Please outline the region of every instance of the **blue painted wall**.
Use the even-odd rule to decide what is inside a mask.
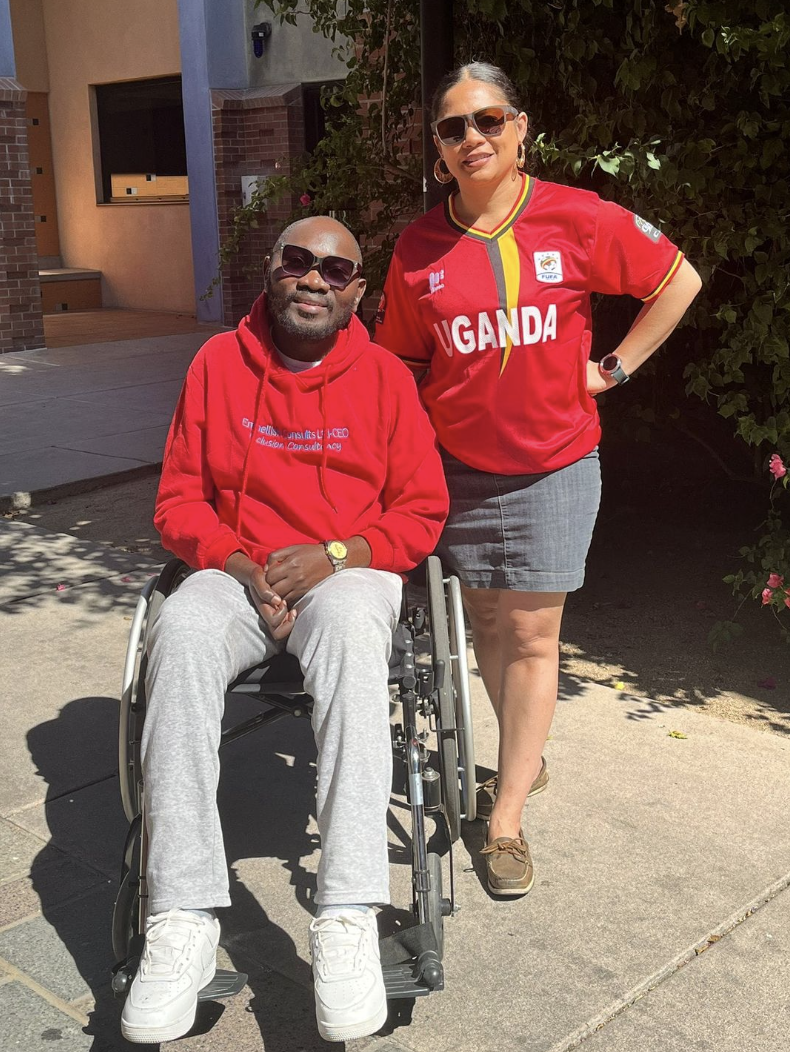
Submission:
[[[248,84],[245,0],[178,0],[183,99],[189,185],[192,249],[197,301],[196,306],[197,316],[200,321],[222,321],[222,288],[215,286],[211,298],[199,299],[217,275],[217,259],[219,243],[211,104],[211,88],[246,88]]]
[[[0,0],[0,77],[16,78],[16,70],[9,0]]]

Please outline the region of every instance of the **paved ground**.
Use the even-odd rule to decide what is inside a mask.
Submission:
[[[579,1046],[592,1052],[711,1050],[715,1052],[775,1052],[786,1047],[790,1018],[790,838],[786,816],[790,740],[639,697],[567,677],[546,754],[552,776],[548,791],[530,802],[524,819],[538,874],[533,892],[520,902],[492,901],[481,883],[479,823],[466,828],[454,854],[459,912],[446,922],[446,991],[395,1010],[382,1034],[355,1045],[375,1052],[567,1052]],[[132,554],[23,523],[0,520],[0,689],[4,732],[0,739],[0,1047],[28,1052],[106,1052],[127,1047],[118,1034],[119,1005],[109,996],[110,919],[125,828],[117,787],[117,702],[125,639],[137,594],[155,567]],[[237,742],[226,755],[220,794],[235,904],[223,914],[223,963],[250,973],[249,987],[227,1004],[204,1005],[195,1032],[180,1043],[185,1050],[310,1050],[325,1047],[314,1030],[306,938],[317,861],[310,731],[302,721],[284,721],[262,735]],[[131,446],[106,454],[109,435],[138,435],[138,466],[155,462],[155,450],[138,433],[163,428],[196,337],[176,336],[165,342],[78,349],[71,359],[8,355],[0,360],[0,436],[27,435],[0,456],[0,464],[39,498],[32,467],[97,440],[88,453],[104,462],[77,483],[115,469]],[[382,924],[393,924],[408,901],[403,802],[392,798],[392,872],[396,907],[383,913]],[[495,727],[477,675],[472,676],[480,773],[495,762]],[[120,429],[84,432],[82,423],[109,419],[102,406],[126,421]],[[137,408],[161,413],[163,422],[140,428]],[[24,381],[10,398],[7,379]]]
[[[123,478],[154,470],[161,457],[167,430],[187,366],[212,329],[202,331],[40,351],[17,352],[0,356],[0,510],[26,506],[68,489],[87,488],[108,477]]]
[[[194,316],[176,313],[106,308],[92,311],[62,312],[43,316],[46,348],[52,348],[132,340],[191,332],[200,332],[204,334],[213,328],[210,324],[197,322]]]
[[[789,741],[695,713],[673,710],[608,689],[566,682],[548,752],[550,789],[530,803],[525,817],[537,868],[536,887],[522,902],[497,903],[483,890],[478,856],[482,828],[468,826],[455,854],[459,913],[446,923],[447,990],[417,1003],[392,1020],[386,1034],[358,1044],[382,1052],[502,1051],[565,1052],[583,1040],[593,1052],[633,1049],[773,1052],[782,1047],[790,1020],[790,847],[787,825]],[[125,827],[117,789],[115,749],[118,681],[131,610],[150,569],[125,553],[18,523],[0,523],[1,694],[6,714],[0,748],[0,902],[0,1031],[5,1049],[118,1050],[118,1006],[108,995],[110,915]],[[250,974],[249,986],[237,999],[201,1012],[201,1032],[182,1041],[183,1049],[313,1049],[323,1045],[314,1032],[305,941],[316,863],[310,727],[291,720],[235,745],[225,758],[221,795],[235,905],[223,915],[225,961]],[[398,823],[406,822],[402,801],[393,800],[393,874],[399,908],[408,903],[407,874]],[[494,761],[494,725],[474,675],[479,766]]]

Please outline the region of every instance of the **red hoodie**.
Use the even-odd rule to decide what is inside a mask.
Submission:
[[[224,569],[227,558],[240,549],[262,566],[270,552],[289,545],[362,535],[372,549],[371,567],[396,572],[407,571],[433,550],[447,515],[448,495],[433,430],[419,400],[412,374],[393,354],[371,343],[363,325],[354,317],[320,365],[297,375],[283,365],[272,343],[263,295],[235,332],[216,335],[201,348],[190,366],[168,436],[154,519],[165,546],[192,567]]]

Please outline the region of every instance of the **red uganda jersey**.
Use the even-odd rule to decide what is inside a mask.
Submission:
[[[413,222],[402,234],[396,246],[377,317],[376,342],[394,352],[416,371],[428,370],[420,390],[440,442],[456,458],[476,469],[501,474],[539,473],[564,467],[588,454],[600,440],[600,426],[595,399],[586,392],[586,369],[591,343],[590,293],[629,294],[648,302],[660,294],[682,262],[682,253],[654,225],[591,192],[524,177],[521,193],[510,214],[496,230],[488,232],[464,226],[456,214],[452,198]]]

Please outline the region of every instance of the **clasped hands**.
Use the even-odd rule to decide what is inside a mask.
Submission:
[[[275,640],[283,640],[291,633],[297,614],[295,604],[315,585],[333,573],[333,568],[322,544],[299,544],[280,549],[270,554],[264,567],[256,566],[249,577],[249,590],[255,604]]]

